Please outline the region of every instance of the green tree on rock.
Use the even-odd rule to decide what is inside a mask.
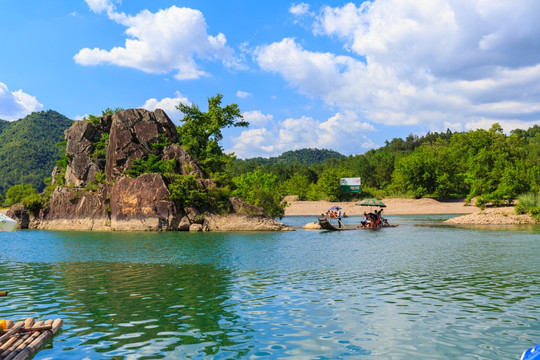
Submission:
[[[211,174],[222,172],[226,164],[235,157],[231,155],[224,154],[223,150],[219,144],[223,137],[222,132],[223,128],[236,127],[247,127],[249,123],[244,121],[239,108],[237,104],[232,104],[222,107],[221,104],[223,96],[219,93],[214,97],[208,98],[208,111],[203,113],[197,105],[188,106],[181,103],[176,107],[185,115],[182,120],[183,124],[177,127],[180,139],[180,143],[198,162],[201,167],[206,173]]]
[[[251,204],[262,207],[270,216],[282,218],[284,210],[286,204],[282,203],[283,196],[278,190],[278,183],[277,178],[275,175],[268,173],[264,173],[259,169],[242,175],[233,179],[236,188],[232,194],[246,201]]]

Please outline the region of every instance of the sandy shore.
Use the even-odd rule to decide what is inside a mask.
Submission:
[[[428,214],[468,214],[477,213],[481,210],[475,206],[467,206],[463,200],[455,200],[442,202],[437,200],[424,198],[422,199],[413,199],[391,198],[382,200],[387,206],[382,213],[385,215],[405,215]],[[357,201],[351,202],[306,201],[292,201],[289,206],[285,208],[285,216],[315,216],[325,212],[331,207],[335,205],[342,207],[342,211],[351,216],[358,215],[362,215],[364,211],[371,209],[367,207],[355,205]]]

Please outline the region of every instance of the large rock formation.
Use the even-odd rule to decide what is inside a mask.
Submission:
[[[195,177],[197,186],[201,191],[215,186],[214,181],[206,178],[200,167],[182,147],[177,145],[178,135],[174,125],[162,110],[150,111],[142,109],[130,109],[101,117],[99,122],[78,121],[65,132],[68,164],[64,169],[56,167],[52,172],[53,184],[59,185],[48,196],[49,202],[38,214],[28,214],[19,206],[10,210],[12,216],[20,219],[22,227],[45,229],[78,230],[170,231],[207,231],[281,230],[285,227],[264,213],[262,209],[247,204],[239,199],[230,198],[230,215],[219,215],[172,201],[166,180],[160,173],[144,173],[135,178],[125,175],[136,160],[157,156],[163,161],[175,160],[178,176],[190,175]]]

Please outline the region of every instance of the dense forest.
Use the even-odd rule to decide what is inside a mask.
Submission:
[[[0,120],[0,194],[4,195],[11,186],[18,184],[30,184],[40,192],[45,187],[44,178],[50,177],[56,162],[60,157],[60,150],[55,144],[64,140],[64,130],[70,127],[73,121],[54,111],[35,112],[22,119],[15,121],[8,121]]]
[[[362,177],[363,196],[392,196],[454,198],[475,199],[477,205],[510,203],[520,194],[539,191],[540,181],[540,125],[524,130],[515,130],[507,136],[496,123],[490,129],[455,133],[448,131],[440,133],[429,133],[424,136],[409,135],[406,139],[395,138],[380,148],[358,155],[332,157],[321,162],[296,161],[292,162],[264,159],[235,160],[228,165],[228,172],[231,177],[237,178],[248,172],[275,178],[276,185],[275,189],[285,195],[298,195],[301,200],[346,200],[355,195],[340,193],[339,188],[339,177]],[[304,156],[311,151],[306,149],[299,152]]]

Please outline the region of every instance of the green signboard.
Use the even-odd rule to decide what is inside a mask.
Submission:
[[[361,191],[361,178],[357,177],[359,178],[341,178],[340,181],[340,191],[344,193],[360,193]]]

